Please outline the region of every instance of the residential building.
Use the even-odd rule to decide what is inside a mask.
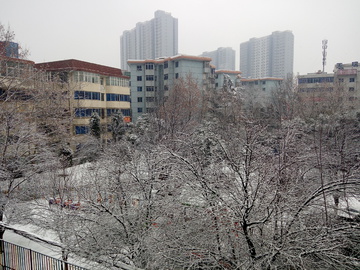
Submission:
[[[217,50],[209,52],[204,52],[201,56],[205,57],[209,57],[212,58],[211,64],[214,65],[217,70],[235,70],[235,50],[229,47],[221,47],[217,49]]]
[[[248,41],[240,44],[240,69],[244,77],[251,78],[262,78],[266,77],[285,78],[288,74],[292,74],[293,70],[294,44],[294,36],[291,31],[282,31],[284,32],[275,31],[271,35],[259,38],[252,38]]]
[[[334,73],[328,73],[319,71],[315,73],[309,73],[306,75],[298,75],[298,93],[300,97],[305,103],[314,105],[308,107],[315,111],[321,108],[330,110],[341,109],[349,110],[347,109],[360,109],[360,86],[359,82],[360,78],[360,70],[358,62],[353,62],[347,64],[339,63],[335,64]]]
[[[210,64],[211,58],[205,57],[181,55],[164,58],[159,58],[151,60],[129,60],[128,63],[130,67],[131,75],[131,98],[132,120],[135,122],[139,116],[145,113],[153,112],[162,101],[168,96],[175,84],[177,79],[182,78],[186,79],[189,75],[197,84],[199,89],[203,91],[214,87],[213,69]]]
[[[112,116],[115,112],[122,112],[127,122],[131,121],[129,77],[124,75],[120,69],[96,64],[73,59],[35,64],[36,68],[47,72],[50,78],[58,76],[62,82],[68,86],[67,91],[70,91],[71,100],[70,105],[70,109],[73,113],[72,135],[81,135],[89,132],[89,120],[93,113],[97,113],[101,118],[101,123],[105,132]],[[81,141],[81,136],[74,136],[77,143]],[[104,139],[108,138],[109,134],[104,133]]]
[[[358,60],[353,62],[345,64],[339,63],[335,65],[334,73],[336,81],[344,92],[348,93],[347,96],[347,101],[351,107],[359,109],[358,105],[360,100],[360,69]]]
[[[121,68],[127,70],[129,65],[127,63],[129,59],[155,59],[161,57],[167,57],[179,54],[178,53],[178,19],[171,16],[171,14],[160,10],[155,12],[155,17],[149,21],[137,23],[135,29],[124,31],[120,39]]]
[[[242,94],[242,97],[246,100],[245,104],[252,104],[252,106],[266,107],[273,102],[273,98],[275,91],[279,89],[283,81],[283,78],[251,78],[253,79],[245,78],[241,78],[240,83],[240,90]]]
[[[239,86],[240,84],[241,77],[241,73],[240,71],[228,70],[215,70],[215,89],[220,90],[220,89],[224,89],[224,87],[230,87],[230,88]]]

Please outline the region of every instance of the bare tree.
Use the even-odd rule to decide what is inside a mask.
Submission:
[[[10,201],[17,200],[26,201],[34,198],[36,188],[32,187],[28,190],[21,189],[25,184],[31,182],[37,174],[45,170],[60,153],[58,145],[67,144],[69,126],[65,115],[69,114],[69,97],[68,93],[59,92],[53,81],[48,80],[45,73],[34,69],[33,62],[17,58],[0,55],[0,62],[0,118],[1,124],[0,133],[1,147],[0,165],[1,195],[1,210],[0,217],[3,222],[5,209]],[[9,28],[6,32],[1,25],[0,30],[0,39],[6,44],[14,41],[14,35]],[[21,51],[18,56],[25,56]],[[0,232],[2,238],[4,231]]]

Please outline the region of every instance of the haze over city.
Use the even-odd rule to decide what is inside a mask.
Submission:
[[[153,19],[155,10],[164,10],[179,20],[179,54],[199,55],[206,51],[212,51],[220,47],[232,47],[236,52],[236,69],[239,69],[239,45],[253,37],[260,37],[268,35],[275,31],[291,30],[295,36],[294,53],[294,73],[304,74],[322,69],[322,39],[328,39],[327,64],[324,71],[331,72],[337,62],[349,63],[360,60],[360,37],[356,33],[360,18],[357,14],[360,4],[359,0],[345,0],[341,2],[333,0],[304,1],[282,0],[269,1],[265,0],[250,1],[228,0],[220,2],[211,0],[203,1],[167,1],[159,0],[149,1],[145,0],[123,1],[110,0],[106,1],[84,0],[73,1],[17,0],[8,1],[0,0],[0,22],[13,30],[19,43],[30,51],[29,59],[38,63],[72,58],[120,68],[120,37],[125,30],[133,29],[137,23]]]

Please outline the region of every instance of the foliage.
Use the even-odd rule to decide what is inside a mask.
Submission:
[[[95,111],[91,116],[89,121],[90,133],[93,136],[98,139],[100,139],[101,134],[101,130],[100,117]]]

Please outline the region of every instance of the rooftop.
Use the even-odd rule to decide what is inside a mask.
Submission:
[[[219,73],[234,74],[242,74],[242,73],[241,71],[227,70],[215,70],[215,73]]]
[[[68,59],[70,60],[65,60],[49,62],[35,64],[36,68],[48,71],[85,71],[107,76],[119,77],[126,78],[130,77],[123,75],[121,69],[111,67],[92,63],[87,62],[74,59]]]
[[[265,78],[258,78],[248,79],[250,78],[246,79],[241,79],[242,82],[246,82],[261,81],[266,81],[264,80],[271,81],[283,81],[283,79],[281,78],[267,77],[263,77]]]
[[[158,64],[163,63],[167,61],[172,61],[184,59],[186,60],[205,61],[209,61],[209,63],[212,59],[209,57],[194,56],[188,55],[176,55],[176,56],[153,59],[137,60],[130,60],[129,59],[128,64],[137,64],[150,63],[154,63]]]

